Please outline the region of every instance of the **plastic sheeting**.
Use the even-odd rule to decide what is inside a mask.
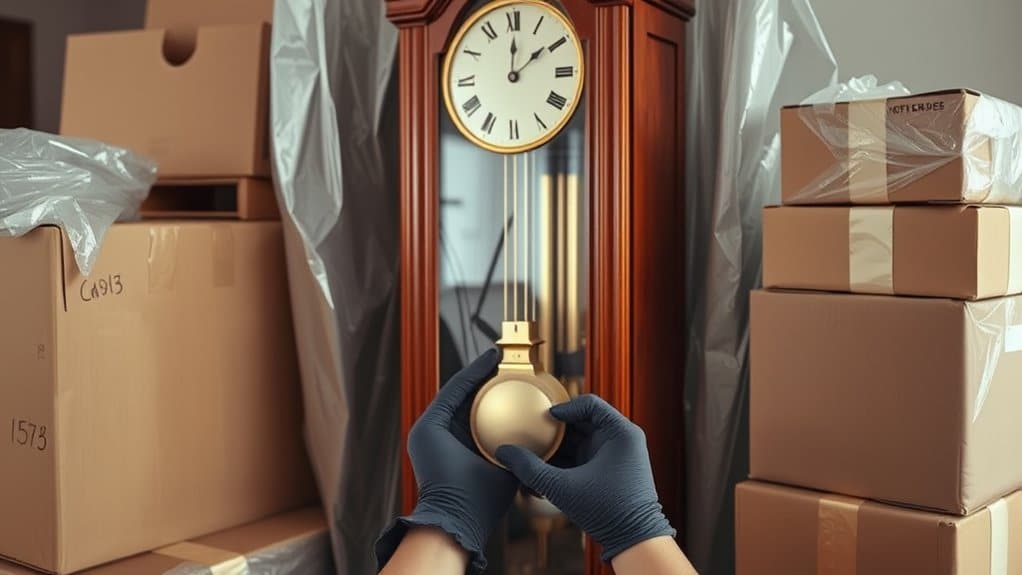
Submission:
[[[686,375],[688,516],[686,530],[687,551],[701,575],[725,575],[733,572],[733,496],[735,484],[748,473],[748,294],[761,280],[761,208],[779,200],[779,109],[837,81],[837,64],[807,0],[721,0],[701,3],[690,33],[689,123],[687,201],[687,276],[690,282],[686,304],[691,331]]]
[[[787,203],[863,203],[884,204],[902,201],[945,200],[944,193],[955,191],[959,200],[970,203],[1018,203],[1022,198],[1022,108],[987,95],[979,94],[957,97],[944,93],[925,94],[894,100],[909,94],[900,83],[878,86],[874,77],[867,77],[836,90],[826,90],[810,99],[814,104],[797,108],[798,115],[823,148],[833,155],[834,161],[801,188],[784,190]],[[956,160],[962,164],[961,189],[947,190],[935,181],[919,182]],[[901,192],[916,181],[938,196],[926,197],[915,194],[903,198]]]
[[[39,226],[48,224],[60,226],[72,245],[79,270],[85,275],[89,275],[107,230],[115,221],[137,219],[140,207],[156,177],[156,164],[125,149],[86,139],[61,136],[21,128],[10,130],[0,130],[0,232],[19,236]]]
[[[371,545],[382,528],[398,511],[400,466],[398,297],[397,114],[394,67],[397,32],[385,18],[384,3],[377,0],[276,0],[271,49],[271,114],[274,173],[285,226],[293,313],[305,401],[309,452],[329,519],[338,572],[359,575],[375,571]]]

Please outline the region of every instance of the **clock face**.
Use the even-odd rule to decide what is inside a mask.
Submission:
[[[473,143],[494,152],[515,153],[535,148],[552,139],[570,119],[581,98],[584,71],[581,43],[572,25],[560,11],[540,0],[499,0],[483,7],[469,18],[456,35],[445,58],[442,79],[447,110],[460,132]]]

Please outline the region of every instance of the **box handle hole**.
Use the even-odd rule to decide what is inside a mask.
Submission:
[[[162,48],[165,61],[172,66],[181,66],[188,62],[193,55],[196,49],[197,39],[197,30],[194,28],[183,28],[181,29],[169,29],[165,31]]]

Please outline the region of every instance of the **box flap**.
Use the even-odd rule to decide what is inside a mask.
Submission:
[[[910,98],[937,96],[943,95],[958,94],[976,96],[983,95],[978,91],[966,88],[955,88],[953,89],[946,89],[905,95],[888,98],[877,98],[861,100],[854,100],[863,102],[870,101],[878,101],[882,100],[893,101]],[[817,104],[791,104],[783,106],[782,109],[793,109],[809,107],[816,105],[827,105],[827,103],[819,103]],[[838,104],[850,102],[846,100],[845,101],[833,102]]]

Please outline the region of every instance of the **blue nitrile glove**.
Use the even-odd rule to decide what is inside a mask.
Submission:
[[[568,424],[569,432],[579,434],[588,440],[578,444],[574,458],[574,466],[561,468],[546,463],[531,452],[518,446],[506,445],[497,449],[496,456],[527,487],[542,495],[561,510],[569,519],[603,547],[603,561],[609,561],[618,554],[643,541],[660,536],[673,536],[675,532],[663,513],[655,487],[644,432],[603,400],[594,395],[584,395],[550,409],[554,417]]]
[[[469,424],[470,409],[475,392],[495,373],[500,357],[496,350],[490,350],[450,379],[441,389],[431,404],[414,425],[408,437],[408,449],[419,491],[417,504],[411,515],[399,518],[385,530],[375,545],[379,570],[386,564],[411,526],[435,526],[450,534],[469,554],[469,574],[479,574],[486,568],[486,560],[483,552],[487,540],[510,506],[519,483],[510,473],[489,462],[479,455],[471,435]]]

